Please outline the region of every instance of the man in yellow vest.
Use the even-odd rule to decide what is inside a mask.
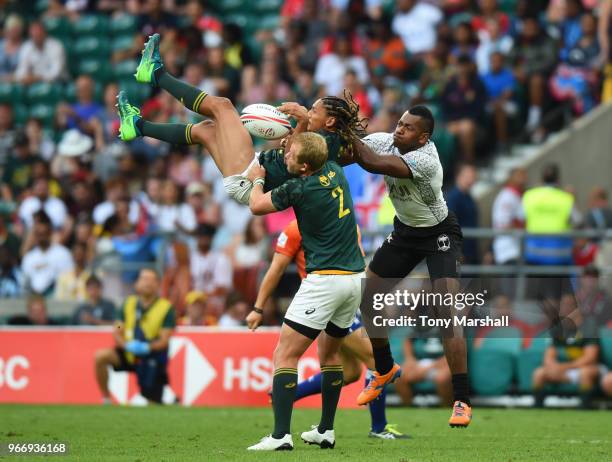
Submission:
[[[112,366],[115,371],[136,372],[141,393],[147,400],[161,403],[164,386],[168,383],[167,370],[169,341],[176,323],[175,312],[169,301],[159,297],[160,279],[153,269],[142,269],[135,284],[136,295],[128,296],[118,314],[113,335],[117,346],[96,351],[95,362],[96,378],[103,396],[103,402],[107,404],[111,403],[110,393],[108,387],[108,366]]]
[[[559,188],[559,167],[555,164],[549,164],[543,167],[542,176],[543,185],[529,189],[523,195],[522,204],[525,217],[525,228],[528,234],[525,240],[525,261],[531,265],[556,266],[571,265],[573,261],[572,254],[573,240],[563,234],[572,229],[572,225],[576,225],[580,220],[579,214],[576,210],[574,196],[570,193]],[[572,292],[568,276],[549,274],[543,275],[531,278],[530,287],[536,289],[538,293],[533,295],[553,303],[554,308],[561,296]]]

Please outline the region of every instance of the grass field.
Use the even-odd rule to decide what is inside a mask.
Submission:
[[[446,424],[449,411],[438,409],[389,409],[389,419],[414,437],[409,440],[385,441],[367,438],[369,415],[366,410],[351,410],[339,411],[336,421],[337,444],[335,450],[323,450],[303,444],[299,438],[299,433],[318,421],[318,411],[297,409],[294,413],[293,431],[295,448],[292,452],[248,454],[245,448],[270,432],[272,419],[270,409],[218,409],[167,407],[38,406],[2,405],[0,409],[0,442],[68,442],[71,448],[69,456],[51,457],[0,456],[0,460],[35,460],[130,461],[134,462],[163,461],[306,461],[439,461],[595,461],[610,460],[612,452],[612,415],[608,412],[588,412],[569,410],[529,410],[475,409],[475,419],[469,429],[450,429]]]

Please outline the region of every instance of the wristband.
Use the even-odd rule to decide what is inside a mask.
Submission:
[[[263,315],[263,310],[259,308],[255,307],[253,307],[252,310],[253,311],[257,313],[258,314]]]
[[[265,183],[265,179],[260,177],[258,178],[256,178],[253,182],[254,185],[261,185],[263,189]]]

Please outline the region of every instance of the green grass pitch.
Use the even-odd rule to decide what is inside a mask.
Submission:
[[[338,412],[336,423],[337,444],[335,450],[324,450],[303,444],[298,435],[318,421],[319,411],[298,409],[294,411],[293,430],[295,449],[291,452],[249,453],[244,449],[271,431],[272,417],[270,409],[151,407],[143,408],[88,406],[43,406],[1,405],[0,410],[0,443],[17,442],[69,442],[70,455],[53,457],[35,456],[0,456],[1,461],[49,460],[114,461],[149,462],[156,461],[377,461],[415,462],[420,461],[595,461],[608,460],[612,451],[611,413],[607,412],[587,412],[571,410],[534,410],[474,409],[474,420],[469,429],[452,429],[447,426],[449,410],[397,408],[388,410],[389,420],[414,437],[409,440],[383,441],[367,437],[369,418],[367,410],[343,410]]]

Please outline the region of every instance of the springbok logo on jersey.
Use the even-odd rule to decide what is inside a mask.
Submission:
[[[437,241],[438,250],[445,252],[449,250],[451,245],[449,237],[445,234],[441,234],[443,235],[438,236]]]
[[[322,174],[319,178],[319,180],[322,186],[326,187],[330,185],[330,180],[327,176],[323,175]]]

